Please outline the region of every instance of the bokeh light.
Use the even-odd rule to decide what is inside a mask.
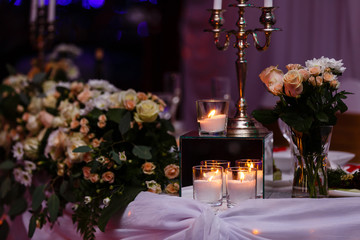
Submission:
[[[106,0],[88,0],[89,5],[93,8],[99,8],[103,6],[105,1]]]
[[[139,23],[137,29],[138,35],[142,37],[146,37],[150,35],[149,34],[148,25],[146,21],[143,21]]]

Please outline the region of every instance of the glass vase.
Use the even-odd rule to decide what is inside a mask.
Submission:
[[[328,197],[327,161],[327,157],[331,140],[332,130],[332,126],[324,126],[310,129],[309,132],[300,132],[290,127],[292,154],[294,158],[295,164],[294,176],[292,192],[292,198],[323,198]]]

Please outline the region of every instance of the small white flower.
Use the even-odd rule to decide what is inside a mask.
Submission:
[[[26,160],[24,161],[24,165],[25,171],[26,171],[31,173],[33,170],[36,170],[36,165],[35,163],[31,161]]]
[[[77,204],[75,204],[72,206],[72,210],[75,211],[78,209],[79,205]]]
[[[103,156],[99,156],[101,157],[96,158],[96,162],[97,161],[100,163],[104,163],[105,161],[105,157]]]
[[[84,201],[85,204],[89,204],[92,200],[93,199],[89,196],[85,196]]]
[[[127,159],[126,154],[125,156],[125,151],[121,152],[119,152],[119,157],[121,161],[126,161]]]
[[[17,142],[13,147],[12,149],[13,155],[18,161],[21,161],[23,158],[24,153],[23,144],[21,142]]]
[[[107,198],[103,199],[103,203],[106,208],[109,204],[111,200],[109,197],[105,197]]]
[[[32,174],[24,171],[19,168],[15,168],[13,171],[13,173],[15,180],[16,181],[25,186],[30,186],[32,182]]]

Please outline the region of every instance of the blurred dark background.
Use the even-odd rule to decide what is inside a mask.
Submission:
[[[133,88],[137,90],[148,91],[161,91],[163,87],[162,81],[166,72],[180,72],[180,51],[179,20],[182,9],[181,0],[57,0],[56,9],[56,24],[54,41],[48,47],[44,53],[49,54],[51,49],[61,43],[73,44],[82,49],[83,54],[74,60],[80,69],[80,75],[85,80],[95,78],[107,79],[121,89]],[[30,41],[30,0],[0,0],[0,78],[4,79],[8,74],[6,67],[7,63],[13,66],[19,71],[26,74],[30,67],[31,58],[37,58],[37,51]],[[95,53],[98,48],[104,53],[103,59],[100,63],[95,60]],[[49,0],[45,0],[46,7]]]

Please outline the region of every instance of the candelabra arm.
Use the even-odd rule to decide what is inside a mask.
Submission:
[[[220,35],[219,33],[215,33],[214,36],[214,42],[218,50],[224,51],[227,50],[230,44],[230,39],[231,35],[235,35],[235,31],[228,31],[226,34],[225,41],[223,45],[220,42]]]
[[[264,45],[262,47],[258,39],[257,34],[255,31],[251,31],[251,34],[254,41],[254,44],[257,50],[259,51],[263,51],[267,50],[270,45],[271,37],[271,33],[272,33],[271,31],[267,31],[263,32],[265,33],[266,40]]]

